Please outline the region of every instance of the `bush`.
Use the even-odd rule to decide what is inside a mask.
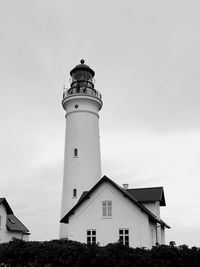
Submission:
[[[41,242],[27,242],[17,239],[7,243],[0,244],[0,266],[11,267],[63,267],[61,266],[70,267],[88,267],[92,266],[99,267],[176,267],[200,267],[200,248],[195,247],[189,248],[187,245],[177,246],[172,242],[169,246],[163,245],[154,247],[150,250],[143,248],[135,248],[135,249],[116,243],[101,247],[97,245],[88,245],[73,241],[63,240],[56,240]]]

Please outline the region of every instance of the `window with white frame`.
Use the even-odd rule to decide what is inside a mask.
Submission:
[[[103,201],[102,204],[102,216],[107,218],[112,217],[112,201],[108,200],[107,201]]]
[[[87,230],[87,244],[96,244],[96,230],[92,229],[93,230]]]
[[[119,229],[119,243],[126,245],[130,246],[129,245],[129,229]]]

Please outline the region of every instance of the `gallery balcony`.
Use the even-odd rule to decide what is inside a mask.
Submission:
[[[85,87],[72,87],[69,89],[64,88],[63,95],[63,100],[69,97],[77,95],[82,95],[93,96],[101,100],[102,100],[102,97],[100,92],[93,88]]]

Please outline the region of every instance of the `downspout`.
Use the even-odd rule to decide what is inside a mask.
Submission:
[[[160,225],[159,225],[155,227],[156,235],[156,246],[160,245],[159,244],[158,241],[158,233],[157,229],[162,226]]]

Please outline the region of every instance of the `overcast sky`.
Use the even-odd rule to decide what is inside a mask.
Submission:
[[[65,115],[61,105],[63,84],[69,85],[69,72],[83,58],[96,73],[96,89],[102,93],[104,105],[100,113],[100,124],[102,172],[119,184],[127,183],[132,187],[164,186],[167,207],[162,207],[161,216],[172,228],[166,232],[166,241],[175,240],[177,244],[184,244],[200,246],[200,196],[199,192],[200,180],[200,35],[200,1],[170,0],[120,0],[99,1],[93,0],[76,1],[62,0],[0,0],[0,124],[0,197],[5,197],[18,217],[31,231],[30,240],[48,240],[58,238],[63,170]]]

